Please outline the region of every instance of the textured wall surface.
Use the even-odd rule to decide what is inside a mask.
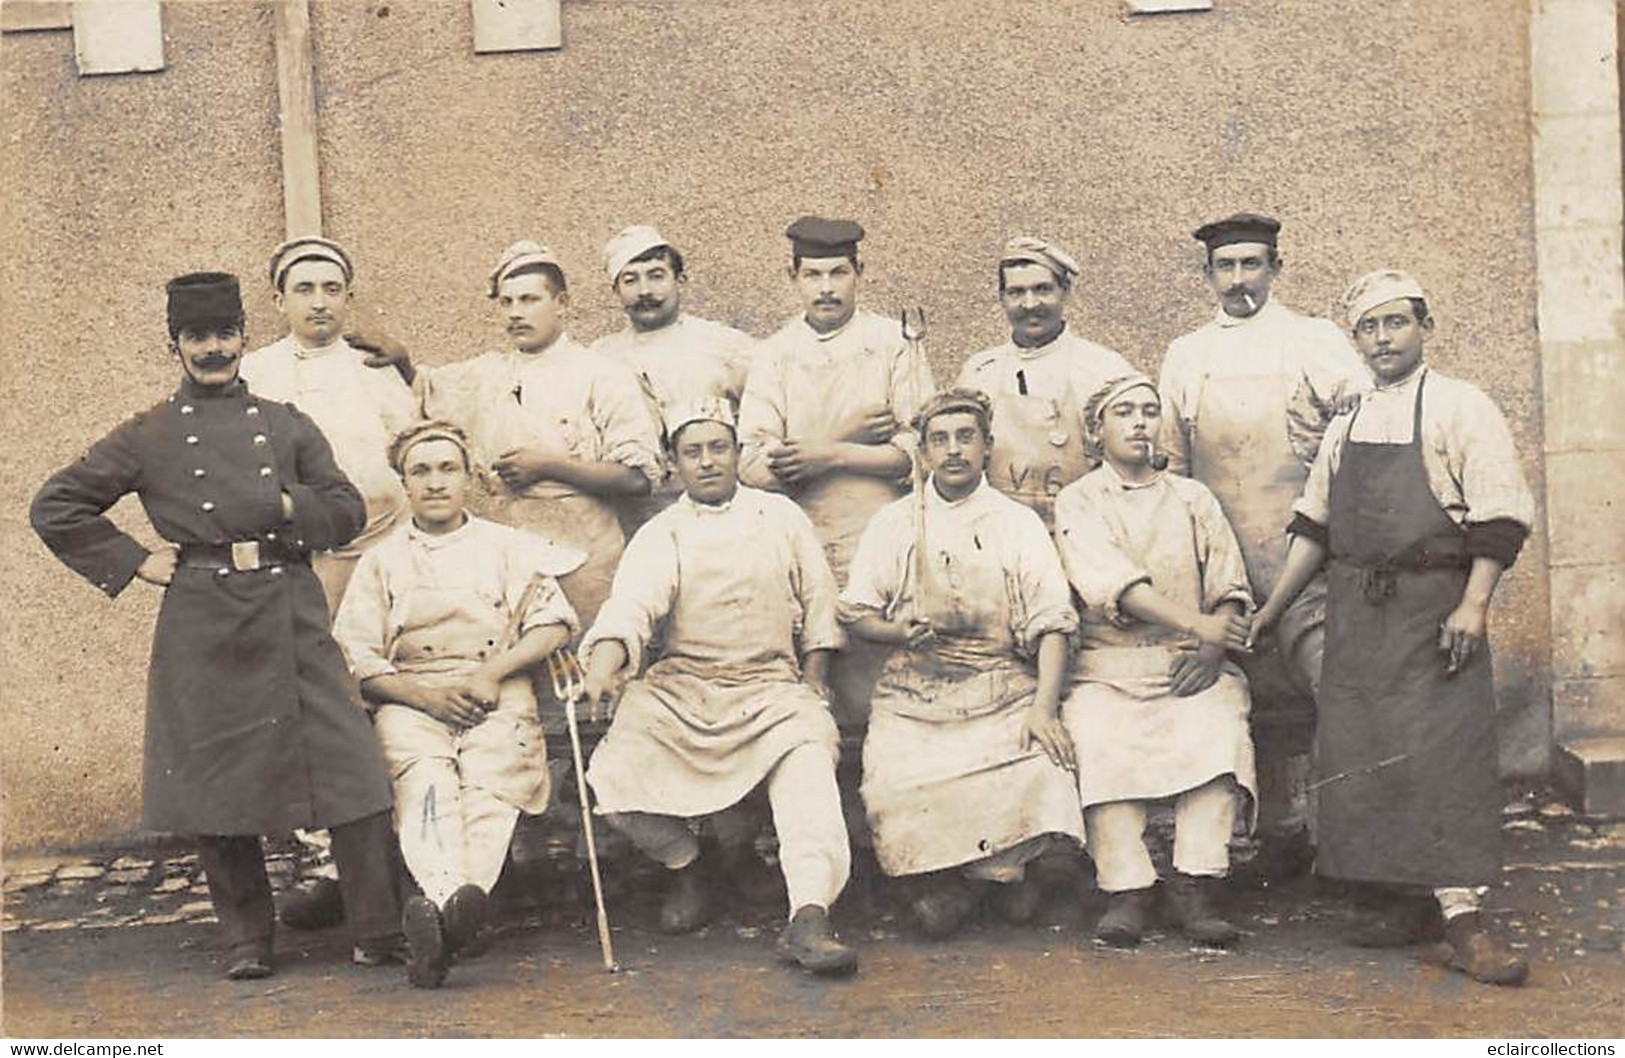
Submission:
[[[1006,236],[1035,231],[1067,245],[1084,265],[1072,316],[1079,329],[1154,372],[1167,342],[1212,313],[1190,228],[1238,208],[1271,212],[1285,221],[1280,298],[1301,311],[1329,315],[1346,281],[1373,266],[1409,267],[1430,289],[1440,324],[1429,358],[1442,370],[1479,382],[1507,411],[1536,489],[1542,474],[1535,332],[1525,4],[1508,0],[1395,5],[1378,0],[1221,0],[1214,13],[1129,19],[1112,2],[565,0],[563,51],[474,57],[466,3],[331,2],[312,8],[327,233],[356,253],[360,297],[430,364],[467,356],[502,339],[481,287],[491,259],[512,238],[539,236],[564,258],[573,279],[575,336],[587,340],[621,324],[597,258],[603,239],[628,223],[656,221],[690,258],[690,307],[764,335],[793,310],[782,226],[804,211],[855,216],[867,226],[865,303],[883,312],[923,304],[939,379],[1004,334],[991,261]],[[163,397],[175,375],[162,346],[162,280],[180,270],[219,265],[244,275],[253,338],[270,339],[279,328],[262,276],[266,253],[282,236],[271,12],[261,4],[166,4],[169,68],[161,74],[79,80],[66,33],[3,37],[1,340],[9,443],[0,462],[0,522],[12,601],[3,631],[5,840],[11,848],[116,835],[136,822],[144,665],[156,596],[139,584],[111,603],[55,563],[26,528],[26,501],[40,480],[124,416]],[[1493,618],[1509,768],[1539,769],[1547,756],[1547,588],[1543,543],[1537,536],[1503,586]]]

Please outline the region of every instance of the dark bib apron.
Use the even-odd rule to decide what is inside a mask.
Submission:
[[[1460,602],[1470,567],[1462,530],[1446,515],[1429,488],[1422,452],[1421,402],[1425,375],[1418,385],[1409,444],[1360,443],[1348,438],[1330,487],[1327,631],[1316,743],[1320,786],[1317,872],[1328,877],[1440,887],[1491,884],[1500,875],[1498,758],[1490,656],[1485,648],[1451,678],[1446,676],[1447,655],[1438,646],[1440,624]]]

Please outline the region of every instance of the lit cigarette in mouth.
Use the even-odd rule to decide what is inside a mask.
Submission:
[[[1257,304],[1254,298],[1249,292],[1243,291],[1241,295],[1247,306],[1249,314],[1257,311]]]

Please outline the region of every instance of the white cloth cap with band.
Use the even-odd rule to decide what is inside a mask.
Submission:
[[[1085,427],[1091,431],[1096,430],[1104,417],[1105,412],[1117,399],[1130,390],[1143,386],[1149,388],[1161,397],[1156,385],[1148,376],[1138,374],[1119,377],[1108,381],[1089,398],[1085,406]]]
[[[1067,281],[1080,275],[1079,265],[1073,257],[1058,246],[1046,240],[1030,236],[1019,236],[1007,241],[999,260],[1000,265],[1012,263],[1033,263],[1045,267],[1059,278]]]
[[[501,282],[518,269],[527,265],[544,264],[563,268],[548,248],[533,240],[524,239],[513,243],[503,250],[489,276],[488,297],[496,298]]]
[[[723,397],[709,396],[693,400],[675,403],[665,410],[664,417],[668,438],[674,439],[682,428],[691,423],[705,421],[717,422],[737,430],[736,418],[729,402]]]
[[[1357,327],[1361,318],[1373,308],[1396,299],[1418,299],[1426,301],[1426,296],[1418,281],[1405,272],[1389,269],[1370,272],[1354,281],[1344,294],[1342,300],[1350,329]]]
[[[636,225],[624,229],[606,243],[602,256],[609,280],[614,283],[623,269],[633,260],[650,250],[670,245],[655,227],[648,225]]]
[[[271,255],[269,265],[269,276],[273,286],[280,289],[287,271],[297,262],[304,259],[318,259],[330,261],[338,266],[344,274],[346,284],[353,281],[353,266],[347,252],[337,242],[314,236],[288,240],[275,248]]]

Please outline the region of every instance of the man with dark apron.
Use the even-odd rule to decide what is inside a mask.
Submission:
[[[1274,587],[1287,551],[1286,524],[1329,421],[1368,384],[1361,364],[1336,323],[1295,313],[1272,296],[1272,284],[1284,264],[1277,248],[1278,220],[1245,212],[1199,227],[1192,235],[1206,246],[1205,274],[1221,305],[1212,321],[1169,344],[1158,386],[1164,401],[1162,444],[1172,472],[1193,477],[1214,493],[1239,542],[1252,588],[1262,596]],[[1272,644],[1242,661],[1253,698],[1252,725],[1257,754],[1262,873],[1289,873],[1307,866],[1307,800],[1301,793],[1314,717],[1314,695],[1321,667],[1325,597],[1324,579],[1316,578],[1283,616]]]
[[[259,835],[328,827],[359,964],[398,962],[402,952],[386,764],[332,635],[326,596],[310,565],[310,554],[345,547],[367,524],[363,497],[336,464],[329,444],[310,418],[290,404],[255,397],[237,377],[246,339],[238,280],[227,273],[195,273],[168,283],[169,336],[184,375],[174,395],[119,427],[43,485],[30,510],[34,530],[57,556],[101,590],[115,597],[135,578],[163,587],[148,679],[142,823],[150,831],[197,835],[199,857],[228,948],[226,976],[236,980],[272,974],[273,906]],[[104,515],[128,493],[135,493],[165,546],[150,552]]]
[[[1423,342],[1434,330],[1422,288],[1403,272],[1381,271],[1360,278],[1344,297],[1350,325],[1376,386],[1356,413],[1339,417],[1328,431],[1291,523],[1292,545],[1280,581],[1256,618],[1256,629],[1273,627],[1327,558],[1327,631],[1316,740],[1319,800],[1317,873],[1358,884],[1374,906],[1358,920],[1349,940],[1365,946],[1394,946],[1444,937],[1453,967],[1483,982],[1516,986],[1527,976],[1526,963],[1486,933],[1478,901],[1501,874],[1499,790],[1495,705],[1485,623],[1489,601],[1503,570],[1515,560],[1533,519],[1533,501],[1518,465],[1510,432],[1498,408],[1477,388],[1423,367]]]
[[[988,484],[1039,513],[1047,528],[1053,529],[1054,500],[1060,490],[1099,465],[1086,449],[1082,417],[1083,403],[1107,381],[1134,373],[1130,365],[1117,352],[1083,338],[1068,326],[1064,311],[1080,268],[1070,254],[1047,240],[1023,236],[1008,241],[998,262],[999,297],[1011,327],[1010,341],[969,357],[956,385],[987,393],[1000,426],[988,469]]]

